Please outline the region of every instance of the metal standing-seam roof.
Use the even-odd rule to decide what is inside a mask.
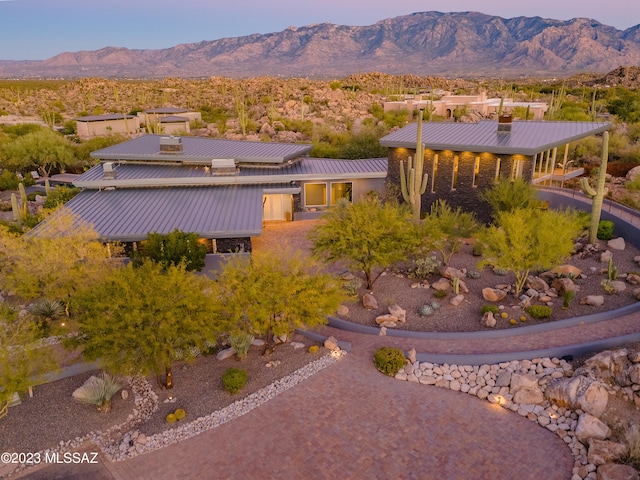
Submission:
[[[147,187],[165,185],[179,186],[229,184],[249,184],[314,180],[326,180],[360,178],[386,178],[388,159],[384,158],[356,160],[340,160],[313,158],[303,158],[301,161],[275,168],[257,167],[242,167],[236,175],[215,175],[208,167],[191,165],[186,166],[170,165],[146,165],[142,163],[124,163],[113,166],[117,178],[105,181],[102,163],[94,166],[73,182],[76,186],[86,188],[102,188],[110,186],[123,187]]]
[[[78,117],[73,120],[84,122],[104,121],[115,120],[119,120],[128,119],[126,120],[136,119],[137,117],[132,115],[116,114],[102,114],[100,115]]]
[[[206,163],[213,159],[232,159],[240,163],[283,163],[307,154],[312,149],[312,145],[269,142],[243,141],[194,137],[187,136],[181,137],[183,151],[179,153],[160,153],[160,139],[168,135],[161,135],[147,134],[125,142],[92,152],[91,157],[102,160],[144,160],[170,162],[197,161]]]
[[[498,154],[519,154],[531,156],[543,151],[566,144],[579,139],[603,132],[611,128],[611,124],[604,122],[561,122],[539,121],[513,121],[510,133],[498,133],[498,123],[494,121],[482,121],[475,123],[447,123],[423,122],[422,141],[427,149],[439,151],[445,150],[479,152],[488,152]],[[380,144],[386,147],[400,147],[416,149],[417,123],[413,123],[382,138]]]
[[[259,186],[222,186],[217,188],[197,187],[189,187],[101,190],[85,190],[68,202],[65,206],[96,230],[103,241],[136,241],[145,239],[149,233],[155,232],[165,234],[177,229],[187,232],[194,232],[205,238],[221,238],[248,237],[260,235],[262,227],[262,202],[263,188]]]

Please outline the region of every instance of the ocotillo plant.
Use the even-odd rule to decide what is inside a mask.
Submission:
[[[581,187],[586,196],[592,199],[592,206],[590,227],[589,234],[589,240],[592,244],[596,242],[597,238],[597,233],[602,207],[604,197],[608,192],[608,188],[605,187],[606,172],[607,168],[608,153],[609,133],[605,131],[603,134],[602,149],[602,154],[601,163],[596,188],[591,187],[588,178],[581,178]]]
[[[424,158],[424,145],[422,142],[422,132],[423,110],[420,109],[418,118],[416,152],[414,161],[409,157],[407,161],[407,172],[404,171],[404,162],[400,160],[400,179],[402,196],[407,203],[411,205],[413,216],[413,220],[416,224],[420,221],[421,205],[421,197],[426,190],[428,179],[428,174],[423,174]]]

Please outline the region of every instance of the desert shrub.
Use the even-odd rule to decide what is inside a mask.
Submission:
[[[109,412],[111,405],[111,399],[122,386],[115,378],[106,373],[102,373],[101,377],[95,377],[90,381],[88,381],[82,386],[74,392],[74,398],[83,403],[96,405],[100,411]]]
[[[414,278],[421,279],[425,279],[437,272],[438,272],[441,263],[434,255],[429,257],[419,258],[415,259],[411,268],[409,272],[409,277]]]
[[[400,349],[392,347],[381,347],[376,350],[374,354],[374,364],[379,371],[390,376],[394,376],[405,366],[405,358],[404,353]]]
[[[54,208],[65,203],[71,199],[82,190],[79,188],[73,188],[64,186],[60,186],[53,189],[51,189],[50,193],[46,197],[44,205],[45,208]]]
[[[631,181],[629,181],[625,183],[625,187],[627,190],[634,191],[640,191],[640,175],[638,175]]]
[[[498,276],[505,276],[508,274],[508,270],[507,270],[503,268],[493,268],[493,273]]]
[[[171,413],[167,415],[165,420],[166,420],[167,423],[175,423],[177,420],[176,415],[173,413]]]
[[[619,460],[620,462],[631,466],[637,470],[640,470],[640,431],[637,425],[633,425],[625,430],[624,439],[627,446],[627,452]]]
[[[613,221],[605,220],[601,220],[598,225],[597,234],[597,238],[601,240],[609,240],[613,237],[614,225]]]
[[[434,297],[441,299],[447,296],[447,292],[444,290],[438,290],[434,292]]]
[[[246,370],[233,368],[228,368],[224,373],[222,377],[223,388],[229,393],[234,394],[240,391],[246,384],[247,378],[247,374]]]
[[[441,308],[441,305],[439,301],[435,299],[433,300],[432,300],[430,304],[433,310],[437,310]]]
[[[156,263],[160,264],[165,268],[177,265],[184,261],[186,271],[199,271],[204,268],[207,249],[205,245],[199,243],[199,239],[198,234],[192,232],[190,233],[183,232],[176,228],[171,232],[165,235],[157,233],[149,233],[146,241],[142,243],[138,251],[134,254],[133,259],[135,265],[141,265],[145,259],[149,259]]]
[[[527,182],[520,178],[513,181],[506,179],[502,179],[490,189],[486,190],[480,194],[480,198],[488,203],[491,207],[494,214],[503,211],[512,211],[516,209],[531,207],[535,199],[535,189],[531,183]]]
[[[542,319],[550,317],[552,313],[551,307],[544,305],[534,305],[527,308],[524,311],[532,317],[538,319]]]
[[[488,312],[491,312],[495,314],[499,313],[499,309],[498,306],[489,304],[482,306],[481,312],[483,315]]]
[[[319,350],[319,346],[317,345],[312,345],[308,348],[308,352],[312,354],[314,354],[318,352]]]
[[[17,190],[20,180],[16,174],[5,169],[0,176],[0,190]]]
[[[244,360],[247,356],[250,348],[255,337],[247,332],[239,331],[233,333],[229,335],[229,345],[235,349],[238,360]]]
[[[186,412],[184,409],[180,408],[177,408],[174,413],[175,417],[177,420],[181,420],[185,418],[186,416]]]
[[[472,279],[476,279],[480,278],[481,275],[479,271],[475,270],[469,270],[466,275],[468,279],[469,278]]]
[[[343,287],[348,293],[351,297],[357,297],[358,293],[359,290],[363,283],[362,279],[356,277],[350,280],[349,280],[344,283]]]
[[[42,299],[35,302],[31,305],[29,309],[30,313],[36,316],[44,318],[48,320],[54,320],[60,317],[65,314],[65,307],[63,303],[56,300]]]

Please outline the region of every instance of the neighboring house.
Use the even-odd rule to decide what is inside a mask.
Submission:
[[[504,113],[513,113],[516,108],[528,109],[532,120],[543,120],[545,114],[548,109],[548,104],[543,102],[516,102],[509,98],[487,98],[486,91],[476,95],[456,95],[446,94],[433,101],[426,95],[418,95],[399,101],[383,102],[384,111],[407,110],[412,112],[420,108],[428,109],[432,107],[432,114],[447,119],[453,118],[456,108],[469,114],[475,113],[487,117]]]
[[[387,159],[339,160],[308,158],[312,145],[227,140],[192,137],[171,137],[159,135],[144,135],[129,141],[96,151],[90,155],[101,162],[82,175],[73,183],[84,190],[66,204],[72,211],[95,228],[104,241],[140,242],[153,232],[166,234],[177,228],[187,232],[196,232],[208,245],[211,252],[251,251],[251,238],[261,234],[263,220],[290,220],[304,212],[323,210],[342,198],[355,202],[371,191],[383,192],[387,170]]]
[[[146,110],[137,114],[141,125],[150,133],[156,133],[168,135],[190,133],[190,123],[193,121],[202,121],[201,112],[195,111],[191,111],[185,108],[173,107],[165,107]]]
[[[134,135],[140,132],[140,125],[139,118],[133,115],[117,114],[104,114],[98,115],[79,117],[75,119],[78,138],[85,139],[92,138],[98,136],[104,136],[112,134]]]
[[[426,212],[436,199],[444,199],[452,206],[475,212],[479,218],[486,221],[490,214],[488,205],[479,201],[478,192],[493,185],[500,178],[522,178],[534,184],[551,185],[583,174],[584,170],[580,168],[568,169],[567,155],[569,143],[611,129],[610,123],[578,122],[511,121],[511,116],[503,116],[497,121],[482,121],[474,123],[423,122],[422,141],[425,147],[424,172],[429,175],[427,189],[422,198],[422,209]],[[382,138],[380,144],[389,148],[388,181],[400,185],[400,161],[404,161],[405,169],[408,157],[416,155],[417,123],[413,123]]]

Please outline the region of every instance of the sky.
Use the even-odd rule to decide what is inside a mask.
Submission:
[[[307,25],[326,22],[343,25],[371,25],[382,19],[426,11],[453,12],[476,11],[505,18],[521,16],[537,16],[562,20],[578,17],[587,17],[622,30],[640,24],[640,0],[366,0],[76,0],[0,0],[0,60],[42,60],[67,51],[95,50],[109,46],[137,49],[161,49],[181,44],[261,33],[279,32],[290,26],[301,27]]]

